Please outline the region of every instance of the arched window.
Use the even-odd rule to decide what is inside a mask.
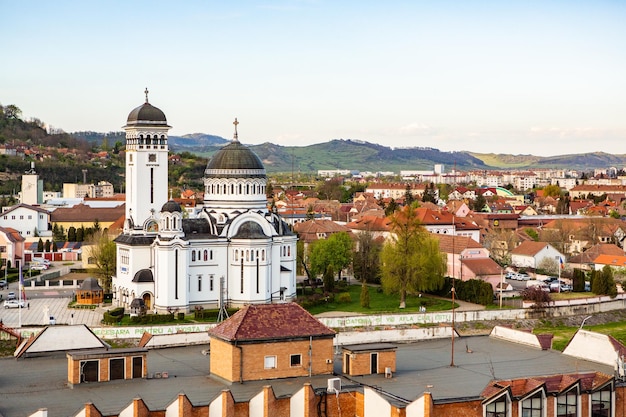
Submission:
[[[208,251],[206,250],[204,250],[204,261],[207,261],[208,259]]]
[[[288,246],[287,249],[287,256],[289,257],[291,256],[290,249],[292,247]]]
[[[265,261],[265,250],[262,250],[262,261]]]
[[[236,248],[234,255],[235,261],[238,261],[239,259],[239,252]]]
[[[209,252],[209,256],[210,260],[213,260],[213,253],[211,249]]]
[[[170,221],[169,217],[166,217],[165,221],[166,219],[166,223],[165,228],[167,230],[169,230],[170,226],[169,223],[169,219]]]
[[[246,261],[249,261],[249,250],[246,250]]]
[[[230,193],[231,195],[234,194],[234,184],[231,184],[230,189]]]
[[[196,252],[194,251],[192,251],[192,262],[196,260]]]
[[[239,194],[242,194],[242,184],[239,184],[239,188],[238,186],[239,190]]]
[[[253,263],[255,255],[255,254],[253,250],[249,251],[251,252],[251,259],[250,259]]]
[[[249,194],[250,193],[250,189],[249,184],[246,184],[246,194]]]

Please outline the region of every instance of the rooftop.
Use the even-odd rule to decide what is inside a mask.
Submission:
[[[181,393],[185,394],[194,405],[207,405],[225,389],[230,389],[236,401],[246,401],[260,392],[267,381],[226,384],[209,377],[209,357],[202,354],[206,346],[197,346],[152,350],[148,351],[148,374],[167,371],[169,379],[126,380],[103,383],[80,384],[71,389],[67,385],[67,360],[65,356],[41,357],[16,360],[11,358],[0,359],[0,367],[3,371],[0,375],[0,415],[7,417],[28,415],[40,408],[47,408],[49,417],[74,415],[88,402],[92,402],[105,415],[116,415],[135,398],[141,397],[151,410],[163,410]],[[450,366],[452,355],[450,339],[432,340],[407,344],[397,344],[397,370],[389,380],[383,374],[344,378],[342,385],[357,390],[363,384],[391,394],[387,399],[393,404],[404,406],[422,395],[425,390],[431,392],[435,403],[460,398],[478,398],[493,380],[510,380],[521,378],[592,372],[601,372],[608,375],[613,375],[613,367],[561,354],[557,351],[543,350],[485,336],[455,338],[454,366]],[[271,384],[277,396],[292,396],[308,381],[315,388],[326,388],[328,375],[309,378],[292,378],[272,380]],[[335,356],[334,372],[341,376],[341,357]]]

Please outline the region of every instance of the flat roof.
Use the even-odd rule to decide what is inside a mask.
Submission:
[[[226,384],[209,376],[209,355],[205,355],[208,345],[150,350],[148,354],[148,374],[168,371],[169,379],[118,380],[110,382],[79,384],[70,389],[67,384],[67,360],[65,356],[41,357],[22,359],[0,358],[0,415],[7,417],[30,415],[40,408],[47,408],[49,417],[75,415],[89,401],[104,415],[116,415],[137,397],[142,398],[150,410],[163,410],[183,392],[195,406],[207,405],[225,389],[230,389],[236,402],[246,401],[261,392],[264,385],[271,385],[277,397],[290,397],[302,388],[303,384],[309,382],[315,388],[325,389],[330,375]],[[363,385],[373,387],[393,404],[403,406],[418,398],[426,391],[431,393],[435,402],[445,402],[461,398],[472,399],[479,398],[483,389],[494,379],[507,379],[598,371],[613,376],[613,367],[571,357],[554,350],[543,350],[484,336],[455,337],[454,354],[454,366],[450,366],[452,357],[451,339],[439,339],[396,345],[396,372],[387,380],[383,374],[346,377],[342,373],[341,355],[335,355],[334,372],[342,378],[342,386],[349,390],[361,390]]]

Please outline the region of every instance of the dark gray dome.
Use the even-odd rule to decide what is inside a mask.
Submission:
[[[167,212],[172,213],[177,212],[181,213],[182,211],[180,204],[172,200],[170,200],[164,204],[161,209],[161,212]]]
[[[159,109],[153,106],[146,101],[145,103],[131,111],[127,119],[127,126],[134,126],[138,125],[145,126],[167,126],[167,122],[165,114]]]
[[[266,176],[264,165],[258,156],[246,146],[235,140],[221,149],[209,160],[205,173],[205,177],[222,178],[229,177],[233,178],[256,177],[260,177],[265,178]]]

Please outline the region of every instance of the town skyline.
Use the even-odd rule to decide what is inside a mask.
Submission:
[[[356,139],[393,147],[432,147],[446,151],[549,155],[593,152],[626,153],[625,82],[626,59],[623,54],[625,4],[618,2],[457,2],[334,3],[322,1],[285,1],[225,3],[187,2],[183,5],[144,2],[95,4],[66,2],[5,2],[0,20],[7,43],[0,72],[1,103],[18,105],[26,118],[35,117],[63,131],[118,131],[124,123],[127,110],[142,103],[147,86],[151,103],[166,112],[173,136],[199,132],[232,138],[234,117],[238,117],[240,141],[251,144],[270,142],[288,146],[320,143],[335,139]]]

